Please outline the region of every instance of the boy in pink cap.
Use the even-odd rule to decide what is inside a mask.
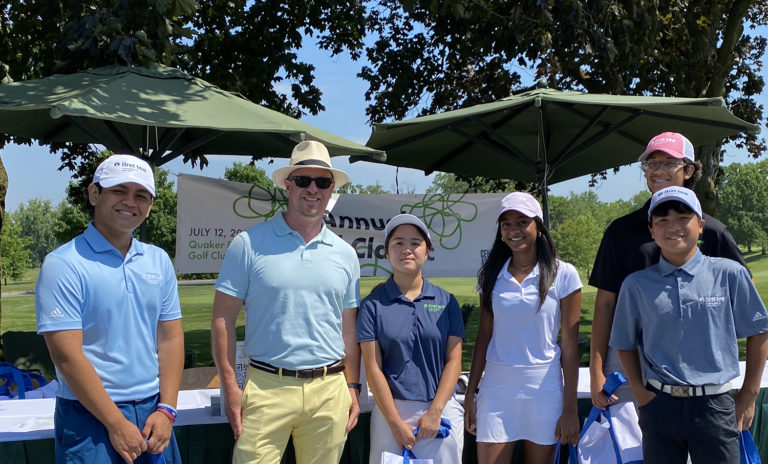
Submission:
[[[660,250],[651,237],[647,222],[650,199],[639,209],[612,222],[605,232],[588,283],[597,289],[592,331],[590,367],[592,403],[602,410],[613,401],[634,400],[629,385],[624,385],[610,399],[601,391],[607,374],[616,371],[623,372],[616,351],[608,346],[618,294],[624,279],[633,272],[646,268],[659,262]],[[652,138],[638,160],[644,173],[649,191],[653,194],[666,187],[683,187],[692,189],[696,179],[701,175],[701,163],[695,160],[693,144],[682,134],[674,132],[664,132]],[[704,255],[729,258],[747,266],[733,238],[724,224],[712,217],[704,214],[705,225],[699,239],[699,248]]]

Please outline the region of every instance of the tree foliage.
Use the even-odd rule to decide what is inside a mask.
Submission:
[[[566,219],[551,232],[556,245],[561,259],[572,264],[579,269],[586,271],[588,276],[601,240],[603,231],[594,217],[588,213]]]
[[[339,188],[335,189],[335,193],[342,194],[357,194],[361,195],[374,194],[387,194],[391,192],[378,183],[372,185],[352,184],[350,181]]]
[[[720,198],[720,219],[728,226],[729,230],[738,244],[747,247],[750,252],[753,245],[758,244],[765,247],[768,236],[768,189],[768,162],[763,161],[759,163],[734,163],[724,168],[719,188]]]
[[[40,265],[47,254],[55,249],[59,244],[56,234],[57,224],[55,210],[50,200],[44,200],[36,198],[30,200],[25,204],[21,204],[13,214],[13,222],[20,227],[20,235],[28,239],[30,243],[28,247],[30,251],[32,260],[35,265]]]
[[[30,239],[21,235],[21,227],[13,221],[7,215],[2,227],[2,275],[5,285],[8,280],[17,281],[23,277],[25,271],[33,265],[31,257],[31,253],[28,248],[31,243]]]
[[[495,193],[519,191],[528,191],[532,187],[526,183],[502,179],[494,179],[478,176],[474,177],[457,175],[453,173],[449,173],[437,172],[433,178],[432,183],[427,189],[427,193],[440,193],[444,194],[461,193]]]
[[[411,116],[434,113],[500,99],[523,85],[522,72],[546,80],[552,88],[582,90],[595,93],[692,97],[724,96],[730,109],[740,118],[765,125],[766,116],[755,98],[763,91],[764,81],[760,73],[767,40],[743,24],[768,25],[768,5],[763,0],[623,2],[596,0],[569,2],[524,0],[520,2],[451,0],[442,1],[422,0],[409,1],[377,0],[369,15],[369,30],[377,37],[365,50],[371,65],[363,68],[359,76],[368,82],[366,97],[370,102],[366,111],[370,121],[398,120]],[[715,210],[714,188],[722,158],[719,144],[698,150],[704,175],[697,188],[708,210]],[[753,136],[736,137],[736,146],[744,147],[756,158],[766,150],[765,139]]]
[[[266,174],[264,170],[252,164],[245,164],[236,162],[230,167],[225,168],[224,178],[229,181],[239,182],[262,186],[265,187],[273,187],[274,185],[273,181]]]

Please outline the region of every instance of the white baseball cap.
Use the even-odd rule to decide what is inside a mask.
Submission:
[[[146,161],[133,155],[118,154],[111,156],[102,162],[95,171],[93,179],[93,183],[97,183],[103,187],[108,188],[125,183],[136,183],[147,189],[152,196],[155,197],[155,188],[154,175],[151,167]]]
[[[543,221],[543,214],[542,209],[538,201],[531,194],[523,192],[514,192],[509,194],[501,200],[497,215],[497,220],[504,213],[508,211],[517,211],[530,218],[538,217],[539,219]]]
[[[652,213],[657,206],[665,202],[675,200],[683,203],[696,213],[701,220],[702,216],[702,211],[700,203],[694,192],[688,188],[674,186],[664,188],[658,191],[652,196],[648,214],[648,220],[651,220]]]
[[[417,216],[410,214],[399,214],[390,219],[386,225],[385,230],[385,237],[389,237],[390,233],[396,228],[401,225],[408,224],[412,225],[423,231],[430,242],[431,242],[431,237],[428,229],[424,223]]]

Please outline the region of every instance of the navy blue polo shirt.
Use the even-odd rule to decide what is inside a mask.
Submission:
[[[382,356],[382,369],[394,399],[417,401],[430,401],[434,398],[445,365],[448,336],[464,337],[464,327],[460,308],[454,296],[424,279],[422,293],[413,301],[403,296],[391,276],[384,284],[375,289],[360,304],[357,323],[357,342],[378,341]]]

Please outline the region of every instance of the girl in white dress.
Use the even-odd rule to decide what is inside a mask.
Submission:
[[[514,192],[504,197],[499,208],[496,237],[488,257],[478,274],[481,314],[465,401],[465,428],[476,437],[479,464],[510,463],[517,442],[523,443],[526,464],[553,462],[556,440],[573,444],[578,443],[579,429],[577,407],[578,363],[578,326],[581,302],[581,282],[573,265],[558,260],[554,243],[542,220],[542,210],[537,200],[528,193]],[[559,331],[562,337],[561,346],[557,344]]]

